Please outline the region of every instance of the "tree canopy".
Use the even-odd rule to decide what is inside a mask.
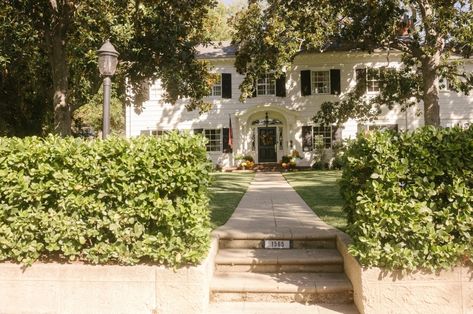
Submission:
[[[201,30],[209,9],[215,5],[214,0],[146,1],[102,0],[65,0],[23,1],[7,0],[0,5],[0,17],[3,22],[0,27],[1,48],[0,55],[2,94],[9,96],[2,98],[0,105],[12,113],[1,117],[3,127],[15,124],[22,109],[17,109],[19,103],[24,103],[25,109],[24,119],[28,120],[35,110],[40,111],[40,115],[34,117],[39,125],[47,124],[48,118],[53,121],[53,128],[56,133],[67,135],[71,134],[72,113],[96,95],[101,83],[97,67],[96,51],[108,37],[120,53],[120,64],[114,81],[119,87],[123,99],[126,77],[131,90],[138,99],[141,94],[143,82],[159,78],[167,91],[165,99],[173,103],[180,98],[191,98],[189,108],[197,108],[204,105],[202,98],[209,93],[211,78],[206,64],[195,59],[195,47],[209,40]]]
[[[440,125],[439,108],[439,89],[442,79],[448,80],[451,89],[468,93],[473,86],[473,75],[464,71],[463,60],[471,56],[473,44],[473,15],[470,1],[404,0],[369,1],[343,0],[301,1],[267,0],[263,6],[259,1],[252,1],[248,8],[238,15],[235,27],[237,31],[233,40],[239,49],[236,62],[237,71],[247,76],[241,86],[243,100],[250,95],[255,79],[265,71],[274,70],[280,74],[286,65],[287,67],[301,51],[323,51],[333,44],[349,44],[350,48],[356,48],[371,52],[375,49],[394,50],[400,52],[402,65],[400,69],[389,68],[382,71],[381,91],[377,97],[365,97],[361,88],[357,87],[343,95],[339,101],[324,103],[321,110],[315,117],[316,122],[327,123],[344,123],[348,118],[371,119],[377,115],[384,106],[391,108],[397,103],[406,108],[420,102],[423,103],[425,124]]]

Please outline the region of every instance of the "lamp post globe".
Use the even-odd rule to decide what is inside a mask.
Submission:
[[[119,53],[115,49],[108,39],[107,39],[100,49],[97,51],[98,57],[98,65],[100,73],[104,78],[103,85],[104,90],[103,113],[103,123],[102,138],[105,140],[110,131],[110,98],[111,82],[111,78],[115,73],[118,61]]]

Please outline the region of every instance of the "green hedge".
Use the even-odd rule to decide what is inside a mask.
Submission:
[[[354,242],[350,250],[364,266],[375,266],[393,269],[412,269],[425,267],[431,269],[448,268],[464,261],[473,259],[473,127],[467,130],[457,128],[445,129],[426,127],[413,132],[403,133],[378,132],[359,138],[349,146],[344,158],[345,165],[341,182],[341,190],[346,203],[344,209],[348,215],[349,225],[348,232],[352,237]]]
[[[93,264],[116,263],[120,264],[155,263],[173,266],[200,261],[206,253],[209,245],[209,220],[207,188],[209,183],[209,170],[203,137],[197,136],[171,134],[160,138],[142,137],[130,140],[114,138],[104,141],[87,141],[70,138],[65,139],[52,136],[45,138],[0,138],[0,260],[30,264],[37,260],[45,261],[78,260]]]

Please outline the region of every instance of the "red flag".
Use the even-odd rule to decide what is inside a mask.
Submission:
[[[229,113],[229,132],[228,141],[228,145],[233,151],[233,135],[232,128],[231,117]]]

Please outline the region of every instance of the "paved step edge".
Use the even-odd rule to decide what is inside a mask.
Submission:
[[[259,264],[282,265],[288,264],[293,265],[335,264],[343,264],[343,258],[336,249],[294,249],[280,250],[258,249],[220,249],[215,259],[215,264],[225,264],[252,265]]]
[[[243,249],[264,249],[264,239],[219,239],[219,248],[222,249],[238,248]],[[332,249],[336,248],[336,243],[335,239],[319,239],[317,240],[292,240],[293,249],[324,249],[322,248]],[[283,238],[282,238],[279,240],[288,240]]]
[[[215,273],[210,285],[211,292],[228,292],[247,293],[251,292],[276,293],[327,293],[348,292],[353,290],[352,286],[350,282],[343,273],[325,274],[327,273],[286,273],[278,274],[238,272],[215,272]]]
[[[219,302],[217,303],[210,303],[209,310],[209,314],[220,314],[224,313],[229,314],[260,314],[264,313],[279,314],[295,313],[300,314],[329,314],[327,313],[336,314],[336,313],[343,314],[359,314],[354,304],[307,304],[294,302],[286,303],[256,302]]]
[[[290,273],[343,273],[344,271],[343,264],[311,264],[307,265],[295,264],[296,265],[287,264],[282,265],[276,264],[256,264],[252,265],[248,264],[215,264],[215,271],[226,272],[244,272],[267,273],[279,273],[283,272]]]
[[[286,303],[295,302],[309,304],[323,304],[327,303],[334,304],[353,304],[353,293],[348,291],[342,291],[344,292],[328,293],[308,293],[304,292],[298,293],[256,293],[252,292],[240,293],[230,293],[212,292],[210,296],[211,303],[228,302],[263,302]]]

